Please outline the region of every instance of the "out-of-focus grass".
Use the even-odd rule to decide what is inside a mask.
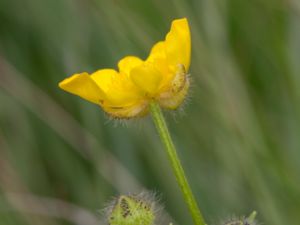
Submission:
[[[184,107],[184,113],[177,112],[168,116],[170,127],[193,189],[209,225],[233,214],[248,214],[253,209],[258,210],[260,221],[271,225],[296,224],[300,221],[300,110],[299,106],[300,94],[300,5],[297,0],[255,0],[251,1],[183,0],[162,1],[156,0],[114,0],[64,1],[41,0],[0,0],[0,7],[0,220],[0,224],[10,225],[25,224],[97,224],[98,212],[113,195],[145,189],[153,189],[162,194],[166,209],[178,224],[192,224],[159,141],[149,118],[130,122],[128,126],[116,126],[106,118],[98,107],[59,90],[56,83],[72,73],[83,71],[91,72],[100,68],[116,66],[118,60],[125,55],[137,55],[145,58],[153,44],[164,37],[173,18],[188,17],[192,31],[193,49],[191,76],[193,83],[189,102]]]

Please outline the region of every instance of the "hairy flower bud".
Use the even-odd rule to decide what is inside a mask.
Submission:
[[[154,202],[145,198],[140,195],[122,195],[117,199],[116,199],[112,207],[110,208],[108,218],[108,223],[111,225],[153,225],[155,220],[155,215]]]
[[[254,212],[252,212],[250,216],[246,218],[247,217],[235,218],[231,219],[221,224],[224,225],[257,225],[256,221],[255,220],[256,214],[257,214],[255,210]]]

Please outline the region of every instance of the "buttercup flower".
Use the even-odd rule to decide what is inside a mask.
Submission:
[[[90,74],[85,72],[73,75],[59,83],[59,87],[66,91],[79,96],[84,99],[101,106],[104,111],[113,117],[120,118],[129,118],[142,116],[147,114],[150,101],[157,101],[161,107],[169,109],[175,109],[181,104],[185,97],[189,88],[189,82],[187,74],[190,65],[191,43],[190,32],[187,18],[173,20],[171,28],[164,41],[160,41],[154,45],[147,59],[143,60],[135,56],[126,56],[118,62],[118,71],[111,69],[102,69]]]

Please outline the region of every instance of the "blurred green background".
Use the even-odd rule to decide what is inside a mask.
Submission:
[[[115,196],[121,193],[133,193],[148,189],[158,193],[165,208],[176,224],[188,225],[192,223],[174,179],[162,146],[150,118],[129,121],[124,125],[109,120],[98,107],[64,92],[57,87],[58,82],[76,72],[92,72],[100,68],[115,67],[119,59],[126,55],[136,55],[145,58],[154,43],[164,38],[173,19],[183,17],[189,18],[192,35],[192,63],[190,72],[192,81],[190,96],[182,110],[166,113],[170,128],[187,174],[204,215],[210,225],[218,225],[219,220],[235,215],[246,215],[255,209],[261,222],[272,225],[299,224],[300,217],[300,0],[174,0],[168,1],[152,0],[0,0],[0,225],[57,225],[66,224],[87,225],[104,224],[99,211]]]

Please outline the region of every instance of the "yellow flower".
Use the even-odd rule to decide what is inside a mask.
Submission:
[[[161,107],[169,109],[176,109],[183,101],[187,93],[189,86],[189,82],[187,74],[190,65],[191,43],[189,26],[186,18],[174,20],[172,23],[171,28],[164,41],[160,41],[154,45],[147,59],[143,60],[134,56],[127,56],[120,60],[118,64],[118,71],[111,69],[101,69],[91,74],[85,73],[75,74],[59,83],[59,87],[66,91],[79,96],[102,107],[104,111],[113,117],[120,118],[128,118],[140,116],[147,114],[150,101],[157,101]]]

